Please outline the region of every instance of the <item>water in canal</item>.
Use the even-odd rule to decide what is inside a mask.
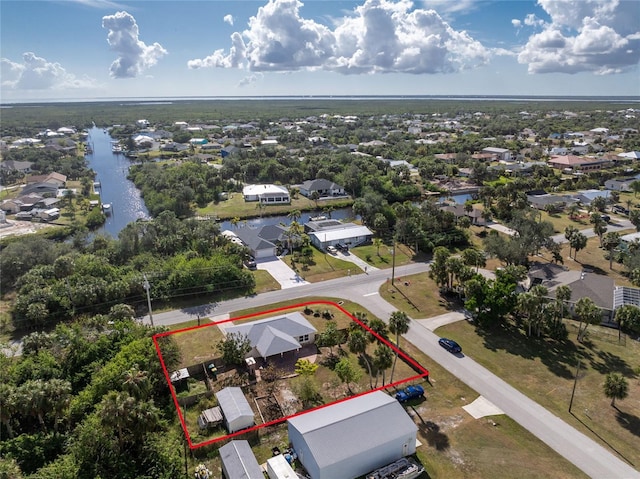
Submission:
[[[139,191],[131,181],[127,179],[128,169],[131,163],[123,154],[114,154],[112,150],[112,139],[106,130],[94,127],[89,130],[88,144],[94,151],[86,156],[89,165],[96,173],[96,181],[100,182],[100,187],[96,189],[101,194],[102,204],[111,204],[111,212],[107,217],[107,221],[98,232],[108,234],[116,239],[119,232],[129,223],[141,219],[148,219],[150,216]]]

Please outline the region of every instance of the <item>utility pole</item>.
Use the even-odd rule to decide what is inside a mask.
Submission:
[[[571,412],[573,402],[577,383],[579,373],[581,365],[581,360],[579,360],[574,381],[569,407],[569,412]]]
[[[394,285],[395,277],[395,266],[396,246],[396,236],[395,233],[393,237],[392,258],[392,272],[391,283],[392,287]]]
[[[154,324],[153,320],[151,303],[150,292],[150,284],[148,280],[147,279],[146,274],[143,274],[144,281],[143,286],[146,292],[148,305],[149,315],[152,328],[153,326],[154,328]]]

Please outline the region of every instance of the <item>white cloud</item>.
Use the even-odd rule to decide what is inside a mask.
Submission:
[[[102,27],[109,30],[107,40],[112,49],[118,53],[118,58],[110,65],[110,75],[114,78],[131,78],[136,77],[155,64],[161,58],[168,53],[158,42],[147,46],[139,37],[139,30],[135,18],[124,10],[113,15],[104,16],[102,20]]]
[[[543,21],[545,20],[540,19],[534,14],[529,14],[525,17],[524,22],[524,24],[528,26],[536,27],[543,26],[545,22]]]
[[[188,61],[189,68],[212,67],[245,67],[252,71],[273,71],[324,70],[345,73],[374,73],[378,72],[429,73],[455,72],[484,64],[488,61],[490,53],[482,44],[463,31],[455,31],[435,10],[415,9],[409,0],[368,0],[349,15],[335,21],[334,29],[300,16],[301,1],[295,0],[270,0],[250,19],[248,28],[241,33],[237,32],[232,35],[232,46],[228,53],[218,49],[209,57]]]
[[[258,72],[248,76],[242,79],[238,84],[240,87],[249,85],[257,82],[263,79],[264,75],[263,74]]]
[[[70,0],[73,2],[81,4],[90,7],[98,9],[111,8],[116,8],[118,9],[123,8],[123,4],[109,0]]]
[[[58,63],[50,62],[43,58],[37,56],[32,52],[27,52],[23,54],[22,62],[14,62],[6,58],[0,58],[2,83],[2,87],[19,90],[53,90],[87,88],[91,88],[96,86],[95,80],[86,76],[78,77],[73,74],[68,72]]]
[[[522,26],[522,22],[518,19],[512,19],[511,21],[512,25],[516,28],[520,28]]]
[[[232,15],[230,14],[228,14],[223,17],[223,21],[228,24],[233,26],[234,22],[234,19]]]
[[[640,27],[637,20],[640,14],[640,2],[625,0],[538,0],[539,5],[546,11],[551,21],[546,23],[531,14],[526,17],[524,23],[530,26],[541,27],[542,31],[531,36],[518,55],[518,61],[523,64],[527,64],[529,73],[543,73],[556,72],[567,73],[590,72],[597,74],[607,74],[620,73],[635,68],[640,60]]]
[[[468,13],[481,7],[482,1],[474,0],[423,0],[422,3],[426,9],[431,9],[435,10],[440,14],[446,17],[450,14],[456,14],[461,12]]]

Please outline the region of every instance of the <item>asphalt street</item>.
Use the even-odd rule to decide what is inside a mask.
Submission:
[[[463,354],[453,355],[438,346],[437,335],[416,321],[412,319],[409,331],[405,337],[435,361],[503,411],[510,417],[592,478],[599,479],[625,479],[640,478],[640,473],[611,452],[545,409]],[[201,317],[213,317],[232,313],[242,309],[272,305],[279,302],[298,299],[302,302],[308,297],[342,298],[357,302],[386,321],[395,308],[380,297],[378,291],[383,284],[390,281],[390,270],[380,270],[307,285],[196,307],[160,313],[153,315],[155,325],[170,325]],[[396,278],[427,271],[429,264],[417,263],[396,268]],[[148,316],[143,320],[149,322]]]

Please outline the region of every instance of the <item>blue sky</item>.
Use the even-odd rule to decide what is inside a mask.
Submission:
[[[1,102],[98,98],[210,96],[305,95],[640,95],[640,1],[634,0],[366,0],[354,1],[308,0],[230,1],[0,0],[0,98]]]

